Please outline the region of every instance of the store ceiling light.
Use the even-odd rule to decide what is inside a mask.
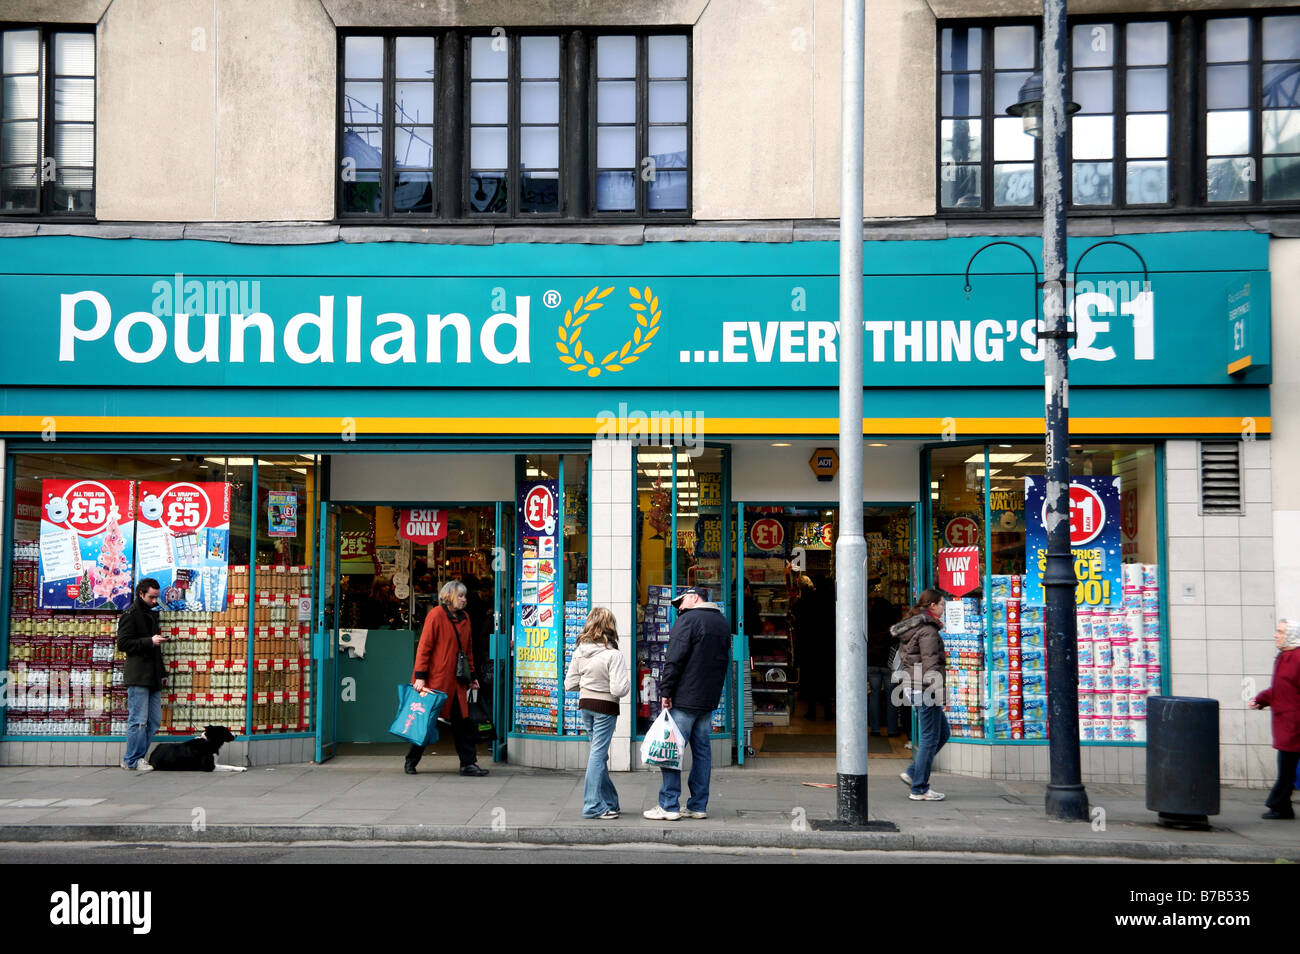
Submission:
[[[770,446],[777,447],[789,447],[793,445],[788,442],[773,442]]]
[[[874,442],[867,445],[873,447],[885,447],[890,446],[886,443]]]
[[[1027,459],[1031,455],[1027,454],[989,454],[989,461],[992,463],[1013,463]],[[973,455],[966,459],[965,463],[983,463],[984,459],[983,453]]]
[[[181,461],[181,457],[172,457],[171,456],[170,461],[174,462],[178,462]]]

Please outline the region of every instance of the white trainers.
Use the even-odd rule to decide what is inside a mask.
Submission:
[[[657,805],[652,808],[643,812],[643,817],[650,820],[669,821],[674,821],[678,820],[682,817],[680,812],[674,811],[668,811]]]
[[[141,759],[135,765],[134,770],[138,772],[150,772],[154,770],[153,766],[143,759]]]
[[[124,770],[131,771],[133,770],[133,767],[124,760],[120,761],[120,768]]]
[[[707,812],[702,812],[686,809],[680,813],[681,817],[688,819],[693,819],[698,820],[707,818]]]
[[[932,789],[922,794],[909,793],[909,800],[928,801],[937,801],[944,800],[946,796]]]
[[[910,786],[913,784],[913,780],[910,774],[906,771],[900,773],[900,779]]]

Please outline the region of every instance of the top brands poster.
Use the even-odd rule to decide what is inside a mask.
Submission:
[[[1121,601],[1121,543],[1120,478],[1115,476],[1076,476],[1072,478],[1069,492],[1071,553],[1078,585],[1076,589],[1076,605],[1089,607],[1108,606],[1118,607]],[[1047,540],[1045,525],[1045,477],[1026,476],[1025,481],[1026,571],[1023,586],[1024,602],[1041,605],[1045,602],[1042,581],[1046,566]]]
[[[48,479],[41,482],[41,514],[39,550],[40,607],[60,609],[125,609],[133,599],[133,575],[135,502],[133,481],[120,480],[101,481],[87,480]]]
[[[562,622],[563,580],[559,570],[561,559],[558,482],[533,480],[521,483],[518,488],[519,513],[516,569],[515,716],[517,726],[523,731],[556,733],[559,725],[560,634]]]
[[[230,487],[229,483],[141,482],[137,537],[138,554],[136,579],[155,578],[160,584],[160,609],[217,612],[225,610],[228,579],[228,559],[230,528]]]

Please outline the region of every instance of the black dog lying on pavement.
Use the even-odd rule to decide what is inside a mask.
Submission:
[[[185,742],[159,744],[148,757],[148,761],[156,770],[169,771],[204,771],[245,772],[247,768],[216,763],[216,755],[224,744],[233,742],[234,736],[226,726],[207,726],[201,736]]]

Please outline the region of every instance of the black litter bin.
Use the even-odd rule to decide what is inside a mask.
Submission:
[[[1183,829],[1209,830],[1208,815],[1216,815],[1220,812],[1219,765],[1218,699],[1152,696],[1147,699],[1147,734],[1146,808],[1158,813],[1159,820],[1165,825]]]

